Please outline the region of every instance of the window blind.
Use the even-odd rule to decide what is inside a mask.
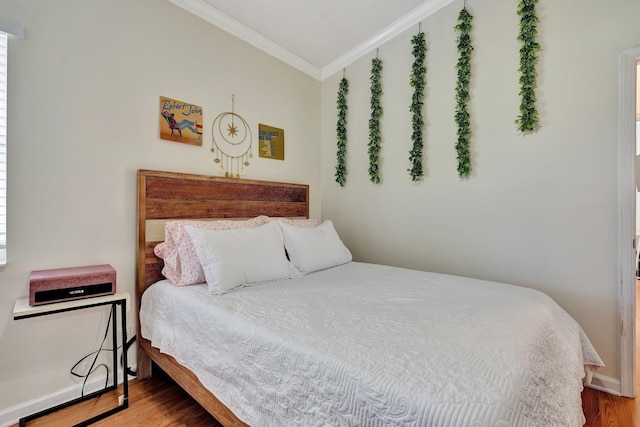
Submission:
[[[7,145],[6,141],[7,137],[7,41],[7,33],[0,31],[0,265],[6,264],[6,235],[7,213]]]

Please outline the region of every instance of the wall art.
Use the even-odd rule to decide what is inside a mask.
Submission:
[[[159,111],[160,109],[160,138],[166,140],[184,143],[192,145],[202,146],[202,107],[162,96],[160,96]]]
[[[347,137],[347,112],[348,108],[347,101],[347,97],[349,85],[343,69],[343,77],[340,81],[337,97],[337,122],[336,126],[337,138],[337,163],[334,176],[337,183],[343,188],[346,184],[346,178],[347,172],[345,159],[346,155],[348,138]]]
[[[211,150],[215,156],[214,161],[219,167],[219,173],[230,178],[239,178],[245,175],[246,171],[246,167],[250,165],[249,160],[252,156],[252,136],[250,127],[246,120],[239,115],[235,113],[235,95],[231,94],[232,106],[231,112],[225,112],[218,115],[214,120],[212,127],[212,143]]]
[[[419,33],[414,36],[411,41],[413,46],[412,53],[414,60],[411,71],[410,86],[414,88],[411,104],[409,108],[412,114],[412,134],[411,138],[413,143],[409,159],[411,163],[411,167],[408,171],[411,177],[412,181],[417,182],[422,180],[424,175],[423,164],[423,149],[424,145],[423,136],[423,128],[424,124],[423,111],[423,103],[425,86],[426,70],[425,60],[426,60],[427,47],[425,39],[425,33],[421,31],[419,25]]]
[[[263,124],[259,124],[259,149],[258,147],[259,157],[272,159],[283,160],[285,159],[284,146],[284,130],[274,127],[268,126]]]
[[[379,154],[381,146],[380,117],[382,116],[383,110],[380,102],[380,98],[383,93],[380,81],[381,74],[383,67],[382,61],[378,58],[376,52],[376,58],[372,59],[372,64],[370,82],[371,101],[370,102],[371,114],[369,122],[369,142],[368,146],[369,160],[369,168],[368,170],[371,182],[378,184],[382,180],[380,179],[379,162],[380,164]]]
[[[520,73],[520,93],[521,98],[520,109],[520,114],[515,121],[519,131],[524,134],[536,132],[540,127],[539,116],[536,105],[537,68],[538,52],[541,47],[537,40],[538,31],[537,28],[538,19],[535,7],[538,0],[521,0],[518,5],[518,10],[517,12],[520,17],[520,31],[517,39],[523,44],[520,50],[520,65],[519,69]]]
[[[470,147],[471,137],[470,114],[468,106],[470,98],[471,58],[471,54],[473,50],[470,34],[472,27],[473,16],[469,13],[465,7],[461,11],[458,17],[458,23],[454,28],[459,34],[457,39],[458,61],[456,65],[457,73],[456,96],[455,95],[456,105],[454,118],[457,125],[457,141],[455,146],[457,154],[458,166],[457,170],[460,178],[468,178],[471,173],[471,156]]]

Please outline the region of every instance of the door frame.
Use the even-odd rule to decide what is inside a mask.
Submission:
[[[636,125],[635,120],[636,72],[637,62],[640,58],[640,47],[625,50],[620,54],[619,109],[619,220],[618,256],[619,264],[618,272],[620,325],[619,323],[621,354],[621,368],[620,395],[627,397],[635,397],[635,390],[636,329],[635,276],[635,254],[636,220],[635,216],[636,212],[635,164],[636,154],[635,137]]]

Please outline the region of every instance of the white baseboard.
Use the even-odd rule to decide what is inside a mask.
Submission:
[[[596,373],[594,373],[592,381],[587,387],[591,388],[611,394],[617,396],[621,396],[621,385],[620,380],[616,379]]]
[[[53,393],[18,404],[0,411],[0,427],[6,427],[18,424],[19,419],[79,397],[81,392],[82,382],[62,389]],[[100,375],[87,382],[85,388],[85,395],[89,394],[104,388],[105,382],[105,375]],[[124,375],[121,368],[118,373],[118,384],[122,383]],[[135,365],[130,368],[135,371]]]

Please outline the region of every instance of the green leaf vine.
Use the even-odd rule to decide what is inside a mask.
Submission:
[[[458,165],[458,173],[460,178],[468,178],[471,172],[470,149],[470,139],[471,135],[470,124],[470,115],[468,109],[468,102],[470,98],[470,93],[469,88],[471,72],[471,66],[470,61],[473,48],[470,35],[473,17],[464,7],[460,13],[458,19],[458,24],[453,28],[460,33],[457,42],[457,49],[459,54],[458,61],[456,65],[457,73],[456,96],[455,120],[458,127],[457,132],[457,141],[456,146]]]
[[[337,131],[337,164],[335,174],[336,182],[342,187],[344,187],[346,183],[346,173],[347,175],[345,160],[347,144],[347,121],[346,117],[348,106],[347,108],[346,96],[348,92],[348,80],[344,77],[340,80],[337,98],[338,116],[336,129]]]
[[[371,116],[369,120],[369,142],[368,146],[369,162],[369,168],[368,170],[371,182],[376,183],[380,183],[379,168],[379,155],[381,142],[380,123],[380,118],[382,114],[382,108],[380,104],[380,99],[382,92],[380,80],[381,72],[383,67],[382,60],[376,58],[372,59],[371,78],[370,76],[371,86],[370,90],[371,92]]]
[[[410,151],[410,156],[411,168],[407,170],[410,174],[413,182],[420,181],[424,175],[422,162],[423,158],[423,134],[422,130],[424,125],[422,110],[424,95],[425,81],[426,71],[425,60],[427,49],[424,32],[419,32],[411,41],[413,46],[412,53],[415,59],[412,65],[410,84],[414,89],[412,97],[412,102],[409,108],[412,113],[412,135],[413,147]]]
[[[520,29],[518,40],[522,42],[522,46],[520,50],[520,65],[519,69],[520,73],[520,91],[519,93],[521,97],[520,114],[515,122],[521,132],[528,133],[536,131],[539,127],[539,116],[536,107],[536,96],[535,92],[537,72],[536,73],[537,53],[540,49],[540,45],[536,42],[538,18],[535,11],[535,6],[538,0],[520,0],[517,13],[521,17],[520,24]]]

